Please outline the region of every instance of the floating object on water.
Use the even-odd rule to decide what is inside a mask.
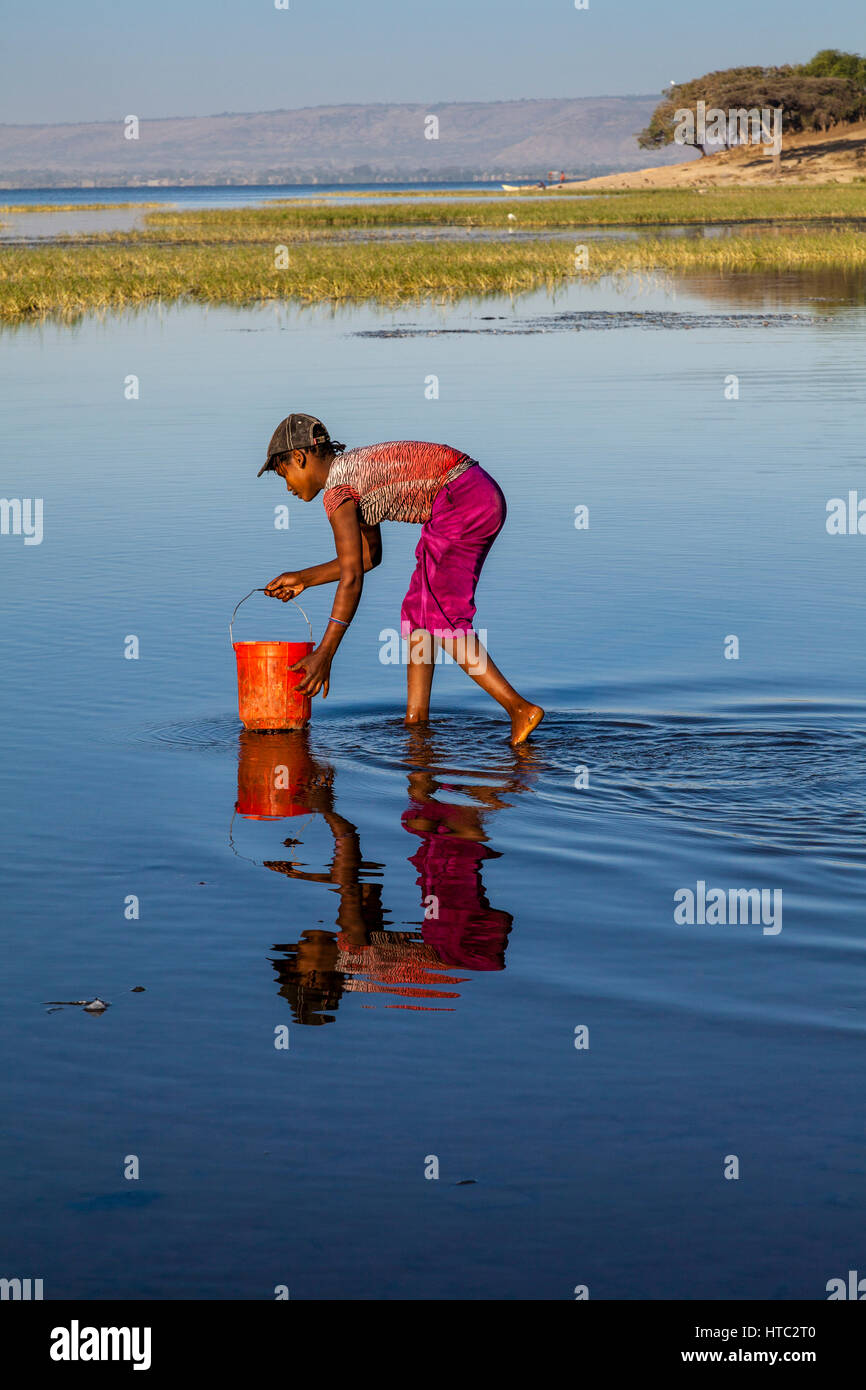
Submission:
[[[309,630],[309,641],[301,642],[273,641],[233,641],[233,623],[239,607],[254,593],[265,591],[255,588],[236,605],[230,621],[230,637],[237,661],[238,699],[239,716],[246,729],[264,731],[301,729],[309,722],[311,714],[310,696],[297,694],[296,687],[304,680],[304,672],[289,670],[291,666],[314,650],[310,620],[294,599],[290,600],[303,615]]]
[[[95,1013],[102,1013],[111,1005],[97,997],[90,1000],[83,999],[70,1001],[45,1001],[46,1005],[51,1005],[57,1008],[68,1006],[75,1006],[82,1007],[84,1011]]]

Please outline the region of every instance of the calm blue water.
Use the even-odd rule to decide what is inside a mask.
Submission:
[[[862,308],[839,280],[727,281],[577,286],[562,296],[394,312],[180,309],[2,334],[4,496],[44,498],[43,542],[0,536],[5,623],[0,677],[5,1058],[0,1273],[45,1279],[45,1297],[269,1299],[284,1284],[294,1299],[570,1299],[578,1283],[608,1299],[823,1299],[827,1280],[863,1264],[862,1103],[866,729],[863,573],[866,537],[827,535],[826,501],[866,487]],[[430,731],[407,733],[400,722],[404,672],[380,661],[380,633],[397,625],[416,535],[393,525],[307,739],[240,737],[227,623],[237,598],[277,574],[330,556],[323,510],[291,501],[289,532],[274,529],[279,483],[254,477],[273,426],[291,408],[314,411],[348,444],[409,436],[444,440],[474,453],[504,486],[510,514],[479,585],[479,624],[511,680],[550,710],[531,746],[511,751],[498,713],[455,667],[438,670]],[[675,921],[674,894],[699,884],[782,893],[781,929]],[[293,611],[255,597],[240,613],[238,637],[303,636]],[[290,769],[282,819],[249,819],[275,766]],[[332,596],[322,589],[302,599],[320,633]],[[111,1003],[100,1017],[53,1003],[97,996]],[[127,375],[139,376],[140,399],[123,399]],[[739,400],[723,397],[728,375],[739,376]],[[428,895],[439,897],[439,920],[424,919]]]
[[[177,210],[258,206],[270,201],[303,198],[321,198],[324,193],[339,203],[359,202],[359,194],[375,194],[374,202],[392,202],[413,191],[440,192],[445,196],[459,193],[459,201],[472,201],[473,191],[486,192],[503,189],[500,182],[479,181],[468,188],[466,183],[324,184],[296,185],[196,186],[23,189],[0,191],[0,205],[31,208],[30,212],[1,214],[0,241],[37,241],[108,232],[137,231],[144,227],[147,207],[160,203]],[[129,204],[106,211],[76,211],[75,204],[90,207],[102,203]],[[562,198],[583,200],[597,195],[562,194]],[[71,209],[64,212],[49,211],[54,205]],[[441,229],[433,229],[432,235],[441,235]],[[502,193],[502,202],[510,196]]]
[[[404,183],[314,184],[262,185],[126,186],[19,189],[2,190],[2,201],[11,204],[43,205],[106,202],[141,202],[168,201],[182,208],[214,208],[248,206],[276,199],[320,196],[324,193],[344,195],[348,198],[360,192],[376,192],[384,196],[414,190],[447,192],[468,187],[465,182]],[[501,183],[496,181],[479,181],[471,186],[480,190],[490,188],[501,189]]]

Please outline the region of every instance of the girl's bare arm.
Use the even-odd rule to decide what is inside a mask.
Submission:
[[[332,560],[295,572],[285,572],[270,582],[265,590],[266,594],[286,601],[299,595],[304,589],[339,581],[341,572],[339,556]],[[369,526],[358,519],[361,538],[364,573],[368,572],[380,563],[382,554],[381,534],[379,525]]]
[[[324,698],[328,693],[331,661],[357,609],[362,592],[365,567],[361,525],[356,506],[348,499],[335,509],[330,518],[336,542],[339,573],[338,585],[332,607],[332,619],[328,623],[318,647],[307,657],[302,658],[289,669],[304,671],[304,678],[296,688],[298,693],[313,696],[321,690]]]

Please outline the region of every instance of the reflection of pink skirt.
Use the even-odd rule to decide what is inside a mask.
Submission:
[[[415,554],[417,563],[401,609],[401,630],[404,637],[417,628],[433,632],[471,630],[475,613],[475,590],[482,566],[489,550],[504,524],[507,509],[504,495],[495,480],[478,464],[474,464],[454,480],[444,485],[434,500],[430,519],[423,525]]]
[[[471,808],[435,801],[418,802],[412,801],[400,820],[407,831],[420,837],[421,844],[409,861],[418,871],[417,884],[426,903],[433,894],[437,900],[437,918],[422,921],[422,936],[444,965],[475,970],[503,970],[507,941],[513,921],[511,913],[490,907],[482,881],[482,862],[500,856],[487,845],[461,835],[461,828],[473,829],[475,811]],[[414,828],[419,818],[433,824],[422,830]]]

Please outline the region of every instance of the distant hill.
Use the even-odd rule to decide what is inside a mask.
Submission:
[[[679,145],[664,153],[639,151],[635,134],[647,125],[659,96],[633,96],[418,105],[386,104],[326,106],[251,114],[229,114],[192,118],[140,119],[140,139],[125,139],[123,121],[64,125],[0,125],[0,186],[8,188],[32,186],[81,186],[198,183],[232,184],[504,178],[542,178],[555,168],[577,178],[683,160],[683,150]],[[439,139],[425,139],[425,116],[439,117]]]

